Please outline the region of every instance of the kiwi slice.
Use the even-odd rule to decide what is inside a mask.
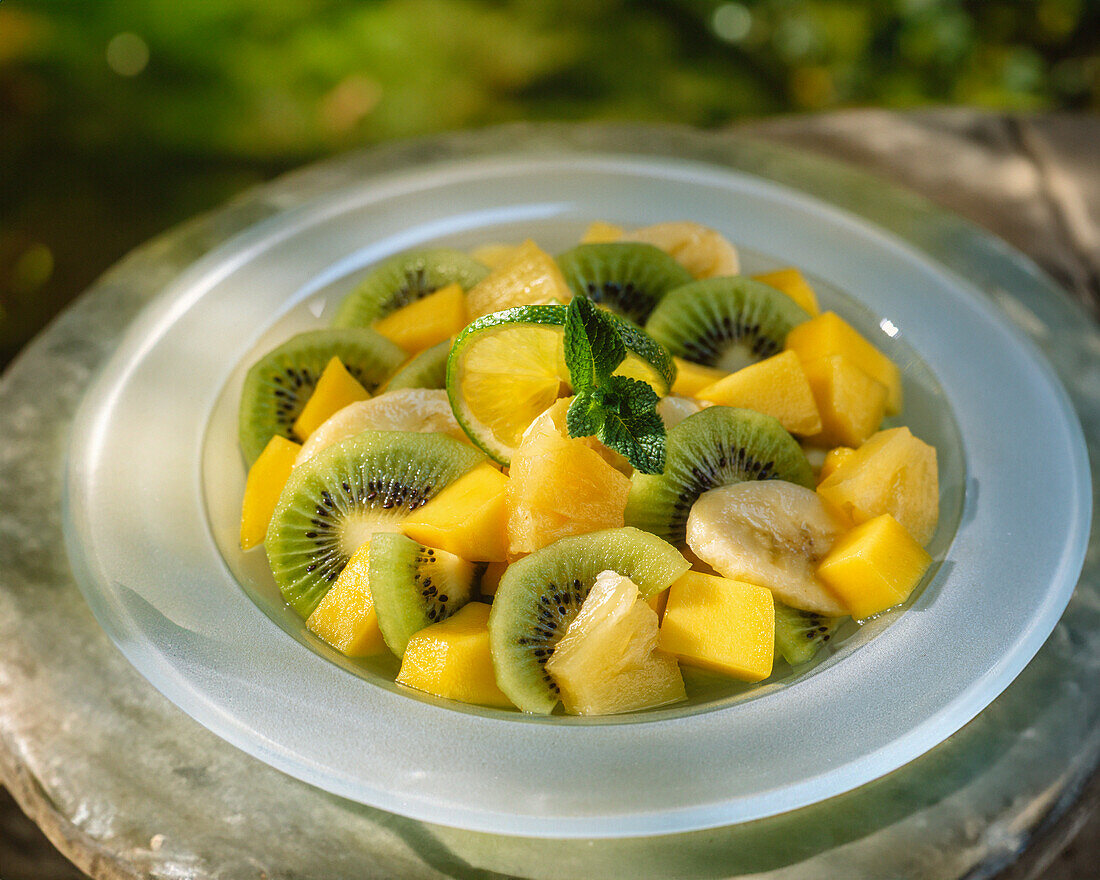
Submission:
[[[610,569],[633,580],[643,597],[647,599],[667,588],[691,566],[674,547],[648,533],[631,528],[618,528],[565,538],[511,564],[500,579],[489,620],[490,645],[499,687],[524,712],[549,714],[558,702],[558,687],[544,667],[556,644],[564,635],[599,574]]]
[[[689,283],[694,279],[689,271],[668,254],[651,244],[614,242],[582,244],[557,256],[556,260],[566,281],[574,294],[587,297],[640,324],[644,322],[667,291]]]
[[[775,648],[790,665],[794,666],[809,662],[823,645],[828,642],[845,618],[832,618],[814,612],[797,609],[775,601]]]
[[[447,363],[453,340],[447,339],[421,352],[412,358],[392,376],[386,386],[386,391],[407,388],[442,389],[446,388],[446,377]]]
[[[403,657],[409,641],[413,635],[433,623],[444,620],[471,600],[480,567],[449,552],[424,546],[401,534],[393,533],[377,533],[371,537],[369,555],[369,581],[380,630],[387,645],[398,658]]]
[[[665,472],[659,475],[634,474],[625,514],[626,524],[651,532],[678,546],[684,543],[689,512],[696,499],[707,490],[747,480],[781,479],[814,489],[812,470],[801,447],[775,418],[752,410],[714,405],[688,417],[667,432]]]
[[[297,441],[292,426],[312,393],[317,381],[333,356],[338,357],[353,377],[372,395],[407,356],[405,350],[368,328],[329,328],[298,334],[268,353],[251,367],[244,380],[239,411],[239,443],[250,466],[275,434]]]
[[[377,431],[366,431],[325,448],[294,469],[278,501],[264,543],[271,569],[285,600],[301,615],[307,618],[346,565],[351,555],[377,531],[395,531],[400,519],[423,504],[485,457],[473,447],[441,434]]]
[[[342,302],[333,321],[335,327],[363,327],[452,283],[458,282],[466,291],[488,274],[489,269],[463,252],[451,249],[437,248],[407,252],[393,256],[376,266]]]
[[[772,287],[745,277],[733,276],[694,281],[669,292],[655,308],[645,324],[646,331],[675,355],[696,363],[732,372],[780,352],[790,330],[796,325],[808,320],[810,316],[786,295]]]

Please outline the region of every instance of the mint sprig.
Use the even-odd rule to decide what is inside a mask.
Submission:
[[[645,474],[663,474],[665,463],[665,427],[655,408],[660,398],[645,382],[612,374],[626,357],[626,348],[615,322],[585,297],[577,296],[569,305],[564,331],[564,355],[575,397],[567,412],[566,425],[571,437],[595,436],[603,443],[626,457],[634,468]]]

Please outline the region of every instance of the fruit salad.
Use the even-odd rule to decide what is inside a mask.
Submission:
[[[244,381],[239,416],[240,445],[248,466],[239,537],[244,552],[265,552],[278,588],[315,637],[351,658],[389,652],[400,660],[399,685],[454,701],[533,713],[616,714],[687,700],[686,668],[754,684],[812,661],[825,643],[907,600],[929,569],[939,507],[936,450],[902,426],[903,388],[898,367],[838,314],[820,309],[813,289],[797,268],[743,276],[736,248],[715,230],[682,221],[631,230],[595,222],[578,245],[553,257],[533,241],[488,244],[470,253],[438,248],[399,254],[376,266],[342,302],[330,327],[297,334],[253,364]]]

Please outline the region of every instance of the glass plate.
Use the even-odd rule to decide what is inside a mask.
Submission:
[[[287,773],[339,795],[414,818],[475,830],[553,837],[633,836],[714,827],[780,813],[847,791],[908,762],[954,732],[1000,694],[1037,651],[1063,611],[1080,572],[1090,521],[1090,478],[1081,429],[1063,388],[1032,344],[977,287],[901,237],[801,190],[824,194],[844,181],[809,181],[800,190],[765,179],[781,154],[749,146],[730,152],[705,135],[600,136],[548,136],[543,128],[513,138],[451,139],[444,149],[335,187],[315,178],[316,196],[306,204],[264,220],[199,259],[141,313],[87,395],[74,424],[68,463],[65,533],[78,581],[99,621],[131,662],[170,699],[220,736]],[[749,270],[792,263],[806,270],[833,304],[903,365],[909,399],[904,421],[940,448],[946,500],[934,550],[940,566],[906,612],[877,621],[808,674],[786,683],[632,719],[592,722],[456,708],[403,694],[375,669],[349,664],[318,645],[276,598],[260,554],[239,554],[232,541],[244,470],[235,449],[232,409],[248,359],[299,328],[324,322],[332,306],[371,262],[426,242],[461,246],[531,235],[552,249],[572,242],[592,218],[637,225],[687,217],[717,228],[745,250]],[[921,242],[957,231],[942,214],[937,227],[898,230]],[[867,215],[891,207],[869,192]]]

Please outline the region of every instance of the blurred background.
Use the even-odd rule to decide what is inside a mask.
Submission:
[[[0,363],[5,363],[44,322],[122,254],[152,235],[254,183],[320,156],[379,141],[521,119],[639,120],[718,127],[745,118],[867,105],[903,108],[936,103],[1005,109],[1100,110],[1100,3],[1095,0],[648,0],[159,0],[0,0]]]

